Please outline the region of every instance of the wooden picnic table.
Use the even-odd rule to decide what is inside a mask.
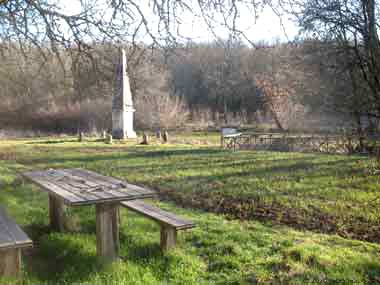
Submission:
[[[48,170],[24,172],[23,176],[39,186],[49,194],[49,205],[50,223],[52,227],[59,231],[64,231],[65,225],[65,205],[72,206],[91,205],[95,204],[96,208],[96,220],[97,252],[98,256],[113,260],[118,257],[119,249],[119,209],[120,201],[126,201],[145,198],[149,198],[155,196],[155,191],[134,185],[112,177],[102,175],[92,171],[81,169],[50,169]]]

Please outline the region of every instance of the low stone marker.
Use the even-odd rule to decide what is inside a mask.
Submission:
[[[156,131],[156,138],[160,140],[162,139],[161,132],[159,129]]]
[[[145,133],[143,133],[143,138],[142,136],[143,140],[140,144],[143,145],[148,145],[149,143],[149,136]]]
[[[162,136],[162,139],[164,143],[167,143],[169,138],[169,135],[167,131],[165,131]]]
[[[79,139],[78,137],[79,142],[83,142],[84,138],[84,133],[83,132],[79,132]]]
[[[108,134],[106,142],[109,144],[112,144],[113,143],[113,139],[112,134]]]

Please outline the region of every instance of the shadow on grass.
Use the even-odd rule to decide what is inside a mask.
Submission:
[[[151,242],[147,243],[148,242],[140,243],[137,242],[133,239],[128,239],[128,243],[125,239],[121,238],[120,242],[121,240],[122,245],[128,244],[128,247],[126,255],[120,257],[124,260],[128,261],[132,261],[136,263],[144,263],[150,260],[159,258],[163,257],[163,256],[159,243],[159,239],[155,242]]]
[[[48,144],[62,144],[70,142],[76,142],[79,140],[75,139],[64,139],[60,140],[50,140],[38,141],[26,142],[25,144],[31,145]]]
[[[30,238],[33,241],[37,241],[41,236],[46,235],[47,235],[53,232],[49,225],[36,224],[34,223],[35,224],[31,224],[24,226],[23,225],[23,229]]]
[[[81,235],[76,234],[76,235],[52,233],[41,237],[32,250],[27,251],[25,255],[25,266],[29,276],[49,282],[56,281],[58,284],[60,280],[69,281],[72,283],[79,282],[86,279],[102,270],[104,264],[102,264],[95,254],[88,251],[82,246],[85,241],[83,241]]]
[[[217,167],[223,169],[232,167],[239,168],[247,167],[255,165],[258,163],[264,163],[265,159],[250,158],[240,159],[239,158],[233,159],[217,159],[211,160],[204,158],[199,159],[195,157],[189,157],[187,160],[179,162],[167,163],[164,164],[158,160],[153,163],[138,164],[118,165],[116,170],[123,170],[142,171],[147,169],[147,167],[153,168],[148,171],[163,172],[163,170],[170,170],[174,171],[183,170],[189,170],[194,169],[200,172],[204,169],[206,170],[212,167]],[[312,160],[307,160],[303,158],[295,158],[291,161],[304,161],[312,164]],[[281,158],[276,160],[276,162],[289,161],[289,159],[285,158]]]
[[[56,157],[38,158],[32,158],[34,159],[20,161],[21,163],[30,164],[40,164],[74,162],[89,163],[93,162],[120,159],[126,159],[149,158],[159,158],[169,156],[175,156],[198,155],[210,155],[215,154],[224,153],[225,151],[218,149],[213,148],[189,149],[167,150],[151,151],[143,151],[129,152],[132,150],[128,148],[128,153],[123,153],[122,149],[112,148],[113,155],[94,155],[82,157],[74,156],[67,156],[63,158]],[[65,148],[65,152],[75,151],[79,152],[83,151],[83,148]],[[103,148],[99,148],[100,152]]]
[[[240,163],[233,164],[233,163],[226,165],[233,166],[237,166],[235,171],[234,169],[224,173],[210,175],[209,173],[187,176],[180,178],[169,179],[167,182],[173,182],[177,185],[183,185],[192,181],[198,181],[198,185],[209,182],[227,182],[230,178],[249,177],[262,177],[264,178],[269,177],[272,179],[274,175],[283,173],[287,174],[292,172],[295,173],[298,171],[310,170],[304,178],[308,177],[311,178],[322,177],[320,171],[326,172],[325,176],[330,175],[329,168],[335,168],[357,160],[355,159],[338,160],[333,162],[319,162],[321,163],[314,162],[300,158],[293,159],[298,162],[291,165],[275,165],[267,167],[262,167],[255,169],[248,169],[246,168],[255,161],[247,161]],[[161,185],[165,183],[162,177],[158,176],[157,179],[152,179],[152,183],[156,185]],[[349,177],[353,175],[343,169],[339,174],[343,177]],[[157,165],[157,168],[166,168],[170,169],[170,165]],[[210,164],[202,167],[199,164],[196,169],[204,168],[205,169],[210,168]],[[293,180],[293,177],[289,176],[289,180]],[[315,173],[311,170],[315,170],[320,173]],[[315,169],[320,168],[319,171]],[[124,168],[122,165],[120,168]]]

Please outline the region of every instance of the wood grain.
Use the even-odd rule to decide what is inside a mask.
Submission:
[[[115,202],[146,198],[152,197],[156,195],[155,191],[147,188],[131,184],[115,178],[106,176],[90,171],[82,169],[49,169],[51,170],[24,172],[23,176],[39,186],[44,190],[53,195],[62,199],[67,204],[72,206],[87,205],[91,204]]]
[[[164,225],[161,225],[160,236],[160,246],[163,251],[167,251],[176,246],[177,238],[177,231],[176,229],[172,227],[168,227]]]
[[[177,216],[174,214],[163,210],[151,205],[147,204],[140,200],[129,201],[121,202],[121,205],[131,210],[144,215],[149,218],[154,220],[169,227],[173,227],[177,230],[182,230],[191,228],[196,227],[194,223]]]
[[[32,242],[29,238],[16,223],[14,220],[9,217],[4,209],[0,207],[0,278],[6,277],[18,278],[21,274],[21,248],[32,246]]]
[[[12,248],[10,249],[0,249],[0,278],[19,278],[21,275],[21,249],[19,248]]]
[[[6,213],[4,209],[0,207],[0,249],[18,248],[23,247],[27,247],[32,245],[32,241],[30,239],[22,230],[16,223],[16,222],[9,217]]]
[[[112,261],[117,259],[119,251],[119,203],[106,203],[102,204],[96,204],[96,222],[97,244],[97,255],[105,259]]]
[[[66,207],[63,200],[62,199],[51,194],[49,194],[49,208],[50,224],[51,228],[59,232],[64,232],[65,230],[66,211]]]

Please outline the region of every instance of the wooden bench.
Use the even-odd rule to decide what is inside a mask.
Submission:
[[[235,149],[237,140],[242,134],[243,133],[238,132],[237,128],[229,127],[222,127],[221,130],[221,147],[223,148],[225,147],[231,149]]]
[[[13,220],[9,217],[4,209],[0,207],[0,278],[19,278],[21,274],[21,249],[23,248],[32,246],[32,241]]]
[[[182,230],[189,229],[195,227],[195,224],[192,222],[181,218],[177,216],[172,213],[165,211],[154,206],[147,204],[140,200],[135,200],[131,201],[127,201],[121,202],[122,206],[137,213],[141,214],[159,223],[161,227],[160,236],[161,234],[161,247],[164,252],[175,246],[177,237],[177,231]]]

